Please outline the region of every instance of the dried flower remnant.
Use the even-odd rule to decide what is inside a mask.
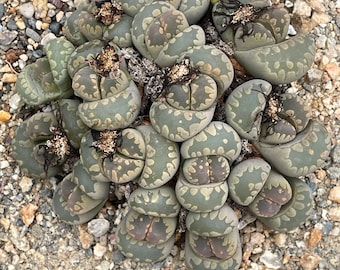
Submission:
[[[98,7],[97,14],[95,15],[98,20],[104,24],[108,26],[112,24],[114,24],[120,21],[123,11],[121,4],[115,1],[109,1],[103,0],[105,1],[100,1],[96,2],[96,6]]]
[[[256,16],[256,11],[257,11],[255,7],[250,5],[241,5],[233,15],[232,17],[231,24],[236,24],[241,23],[239,24],[244,24],[253,20]]]
[[[63,160],[64,160],[66,156],[70,155],[71,151],[71,146],[69,145],[67,137],[61,129],[55,127],[51,127],[50,130],[53,135],[52,139],[46,141],[46,145],[48,153],[51,154],[57,155],[58,159]]]
[[[120,66],[122,59],[120,55],[119,55],[114,47],[108,44],[103,48],[102,52],[98,54],[95,58],[88,61],[89,65],[94,68],[94,70],[104,77],[113,76],[111,77],[115,78],[120,75],[119,74],[120,70]]]
[[[117,130],[107,130],[99,132],[92,130],[92,136],[94,140],[91,146],[95,148],[97,152],[103,153],[102,154],[102,159],[108,158],[112,160],[116,152],[118,147],[122,144],[122,136],[121,131]]]
[[[184,57],[179,63],[175,63],[175,64],[168,68],[166,68],[166,82],[167,86],[178,83],[182,84],[186,84],[191,82],[192,80],[196,78],[199,73],[199,72],[198,68],[195,68],[191,65],[189,57]]]

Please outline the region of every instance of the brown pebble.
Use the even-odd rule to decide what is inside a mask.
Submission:
[[[325,179],[326,175],[327,175],[325,170],[321,169],[317,169],[319,170],[315,170],[317,171],[315,172],[318,179],[322,181]]]
[[[90,234],[88,233],[86,229],[83,228],[83,226],[79,226],[79,230],[80,236],[79,234],[79,239],[81,243],[83,248],[85,249],[89,249],[94,241],[94,237]]]
[[[334,207],[329,209],[328,214],[329,218],[333,221],[340,221],[340,206],[336,207]]]
[[[337,80],[340,76],[340,69],[339,65],[335,62],[332,62],[328,64],[325,67],[325,69],[329,75],[332,79],[333,81]]]
[[[301,266],[303,270],[312,270],[316,269],[316,268],[319,264],[322,258],[315,254],[309,254],[307,253],[303,255],[300,260]]]
[[[31,226],[29,225],[34,221],[36,210],[37,212],[38,206],[31,203],[30,203],[24,206],[20,209],[20,214],[23,222],[27,227]]]
[[[333,187],[330,191],[328,198],[328,199],[337,203],[340,203],[340,186],[337,186]]]
[[[6,122],[11,118],[11,114],[10,113],[3,110],[0,110],[0,122]]]
[[[315,229],[315,228],[311,231],[308,241],[308,246],[311,248],[315,248],[318,243],[319,243],[322,238],[322,231],[318,229]]]
[[[4,73],[2,78],[2,82],[5,83],[12,83],[16,82],[17,78],[17,74],[11,73]]]

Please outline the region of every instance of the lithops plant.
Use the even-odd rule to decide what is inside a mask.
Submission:
[[[175,240],[175,232],[177,224],[177,217],[180,210],[180,206],[177,200],[173,189],[168,186],[164,186],[154,189],[149,189],[139,188],[132,192],[128,202],[130,208],[127,214],[121,222],[117,229],[116,239],[118,247],[124,255],[137,261],[155,262],[163,259],[169,255],[174,244]]]
[[[178,145],[173,142],[166,139],[159,134],[149,125],[141,125],[136,128],[127,128],[120,131],[104,131],[94,136],[96,133],[89,131],[83,136],[80,148],[80,158],[89,174],[96,180],[105,182],[110,181],[117,184],[121,184],[131,181],[135,181],[142,187],[146,189],[151,189],[159,187],[165,184],[172,179],[178,170],[180,157]]]
[[[290,93],[274,93],[271,96],[271,86],[268,82],[257,79],[253,79],[239,86],[228,96],[225,107],[226,115],[226,121],[244,138],[249,139],[266,160],[274,166],[276,170],[287,176],[296,177],[302,176],[315,171],[319,167],[323,164],[329,155],[330,149],[330,137],[324,126],[315,120],[310,120],[310,109],[305,103],[303,99],[296,94]]]
[[[238,228],[237,229],[238,219],[234,211],[227,204],[216,210],[206,213],[198,213],[190,212],[187,217],[186,222],[187,227],[185,247],[186,256],[185,259],[189,269],[195,269],[206,270],[210,269],[215,270],[221,270],[225,269],[232,270],[238,270],[241,263],[242,253]]]
[[[238,204],[247,207],[248,210],[265,224],[273,229],[281,231],[289,231],[301,225],[309,216],[311,212],[313,203],[312,194],[310,188],[302,181],[298,179],[284,176],[276,172],[269,163],[262,159],[256,158],[252,158],[239,162],[231,171],[228,180],[229,193],[232,199]]]
[[[278,84],[289,83],[302,77],[312,65],[315,55],[315,46],[313,40],[307,35],[302,33],[287,39],[288,27],[290,23],[290,16],[285,8],[272,7],[266,8],[259,11],[256,7],[264,7],[269,1],[242,1],[221,0],[214,5],[212,13],[213,20],[217,30],[220,34],[222,39],[227,42],[233,42],[235,51],[234,54],[235,59],[254,77],[264,79],[274,84]]]
[[[242,84],[233,90],[226,100],[225,109],[227,123],[233,127],[242,137],[251,140],[258,140],[260,135],[263,118],[263,112],[267,105],[267,99],[272,90],[272,86],[269,82],[259,79],[253,79]]]
[[[49,40],[44,48],[46,56],[39,59],[35,62],[26,66],[19,75],[15,87],[16,90],[23,100],[26,103],[30,105],[40,105],[59,99],[71,97],[73,93],[71,85],[71,80],[67,71],[67,65],[71,54],[75,48],[71,42],[64,38],[56,38],[56,39]]]
[[[87,128],[80,119],[75,108],[79,105],[79,101],[67,99],[63,99],[54,103],[51,111],[45,112],[38,112],[22,123],[16,131],[12,144],[12,154],[19,164],[22,171],[28,175],[39,178],[54,176],[63,171],[63,164],[67,162],[69,157],[75,154],[75,149],[79,148],[81,136],[86,132]]]
[[[226,181],[233,161],[238,157],[241,151],[241,141],[235,130],[225,123],[217,121],[213,121],[204,129],[198,134],[182,143],[181,148],[182,164],[175,188],[177,198],[181,205],[189,211],[186,220],[187,227],[185,248],[186,252],[186,260],[187,264],[190,269],[238,269],[241,261],[241,250],[239,236],[237,227],[238,221],[236,215],[230,207],[225,204],[228,196],[228,189]]]
[[[91,40],[98,39],[104,40],[107,42],[112,42],[121,47],[128,47],[132,45],[130,30],[132,21],[132,17],[126,14],[122,8],[122,5],[117,1],[91,1],[91,3],[86,7],[78,9],[69,17],[67,19],[65,23],[63,32],[67,39],[77,46],[81,45]]]
[[[69,63],[69,72],[73,80],[72,85],[75,94],[83,99],[83,103],[79,105],[78,110],[80,116],[83,122],[89,127],[99,131],[108,129],[112,130],[125,128],[131,124],[136,118],[139,113],[141,103],[141,99],[139,91],[136,85],[127,74],[125,62],[121,55],[119,47],[114,44],[104,45],[103,41],[94,40],[86,43],[79,47],[72,53]]]
[[[57,186],[53,197],[53,207],[54,211],[62,221],[71,224],[82,224],[92,219],[101,210],[108,198],[109,190],[109,183],[96,181],[92,179],[90,173],[89,175],[80,161],[74,167],[72,173],[68,174]]]

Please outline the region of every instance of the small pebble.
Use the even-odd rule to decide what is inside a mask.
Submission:
[[[30,177],[23,176],[20,181],[19,184],[19,185],[21,188],[22,192],[29,192],[31,189],[33,185],[33,181],[32,178],[28,178]]]
[[[97,243],[94,247],[93,249],[94,255],[95,256],[98,258],[99,258],[103,257],[107,250],[107,247],[100,245],[102,244]]]
[[[335,146],[335,147],[331,153],[331,157],[332,157],[334,163],[340,163],[340,145],[339,145]]]
[[[4,10],[5,11],[3,3],[0,3],[0,18],[2,18],[4,14]]]
[[[303,17],[310,17],[312,12],[312,10],[310,6],[303,0],[296,0],[294,4],[293,13],[299,15]]]
[[[269,251],[265,251],[260,257],[260,261],[267,267],[271,269],[281,269],[282,266],[281,261],[279,257],[276,253],[273,253]]]
[[[21,97],[16,93],[17,94],[12,95],[10,99],[9,100],[9,105],[12,111],[17,110],[19,108],[21,100]]]
[[[17,38],[18,34],[18,32],[16,31],[11,31],[8,30],[4,31],[0,31],[0,45],[2,45],[7,46],[11,44],[13,40]]]
[[[318,255],[314,254],[310,254],[306,253],[305,255],[304,253],[300,260],[300,264],[303,270],[313,270],[317,267],[321,260],[321,259]]]
[[[315,248],[322,238],[322,231],[318,229],[316,229],[314,228],[311,232],[309,236],[308,243],[309,248]]]
[[[105,234],[109,229],[110,224],[108,220],[104,219],[92,219],[88,224],[88,232],[95,236],[95,237],[99,237]]]
[[[90,234],[81,226],[80,225],[79,230],[80,234],[79,239],[81,243],[83,248],[85,249],[89,249],[94,241],[94,237]]]
[[[2,80],[3,83],[12,83],[16,82],[17,78],[18,75],[14,73],[4,73],[1,80]]]
[[[340,203],[340,186],[337,186],[333,187],[330,191],[328,198],[328,199],[337,203]]]
[[[315,68],[311,68],[313,69],[308,70],[307,75],[309,81],[312,82],[321,81],[322,75],[323,75],[323,71]]]
[[[25,23],[22,19],[18,19],[16,22],[16,26],[21,30],[24,30],[26,28],[26,24]]]
[[[21,216],[23,222],[28,228],[30,225],[34,220],[36,211],[38,210],[38,206],[34,204],[30,203],[21,208],[19,212]]]
[[[336,207],[334,207],[329,209],[328,214],[329,218],[333,221],[340,221],[340,206]]]
[[[41,38],[39,34],[32,29],[30,28],[26,28],[26,35],[34,40],[34,41],[39,42],[41,41]]]
[[[28,3],[25,3],[21,5],[20,4],[19,10],[20,14],[27,18],[32,18],[34,14],[34,7],[32,3],[30,2],[26,2]]]
[[[33,0],[32,2],[34,6],[35,12],[35,17],[36,19],[45,18],[47,16],[48,8],[48,0]]]
[[[7,25],[6,25],[9,30],[14,31],[12,30],[17,30],[18,27],[15,20],[13,19],[15,18],[10,18],[7,23]]]
[[[4,161],[0,161],[0,169],[4,169],[8,167],[9,167],[9,162],[6,160],[2,160]]]
[[[287,235],[283,233],[279,233],[275,235],[274,238],[274,243],[279,247],[284,247],[286,244]]]
[[[10,113],[3,110],[0,110],[0,122],[6,122],[11,118],[11,114]]]

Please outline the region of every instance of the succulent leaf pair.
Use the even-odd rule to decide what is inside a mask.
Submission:
[[[234,57],[251,75],[257,78],[266,80],[275,85],[280,84],[289,83],[301,78],[311,66],[314,60],[315,52],[315,46],[313,41],[307,34],[299,34],[293,37],[286,39],[290,22],[290,16],[286,9],[266,6],[269,1],[241,1],[221,0],[214,4],[212,12],[212,16],[214,24],[222,39],[226,42],[232,42],[235,48]],[[257,10],[259,7],[264,9]]]

